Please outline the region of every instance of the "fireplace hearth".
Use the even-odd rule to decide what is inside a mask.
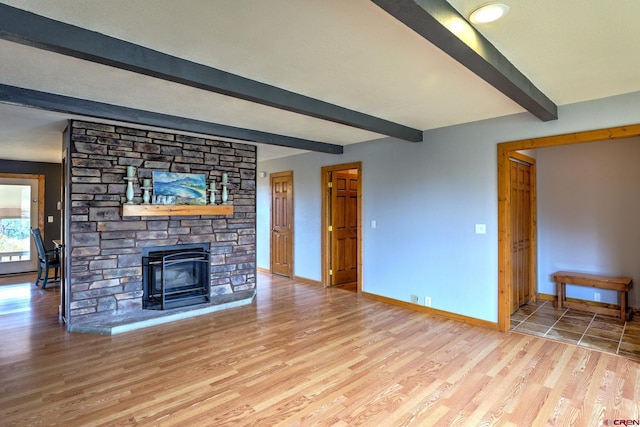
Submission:
[[[143,284],[143,309],[164,310],[201,304],[210,303],[210,256],[208,244],[181,245],[158,247],[148,247],[143,249],[142,258]]]

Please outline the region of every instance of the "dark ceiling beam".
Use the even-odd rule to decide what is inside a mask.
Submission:
[[[0,84],[0,103],[43,109],[68,114],[156,127],[173,130],[209,135],[214,138],[219,137],[231,138],[242,141],[260,143],[333,154],[343,154],[343,146],[247,129],[246,129],[170,115],[93,101]]]
[[[14,42],[137,73],[277,108],[414,142],[422,142],[422,131],[316,99],[180,58],[79,27],[51,19],[0,3],[0,37]]]
[[[446,0],[370,0],[470,70],[537,117],[544,121],[554,120],[558,119],[557,106],[526,77],[461,15]]]

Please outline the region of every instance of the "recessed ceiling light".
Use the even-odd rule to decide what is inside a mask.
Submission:
[[[509,12],[509,6],[503,3],[490,3],[481,6],[472,11],[469,17],[470,21],[475,24],[479,24],[492,22],[497,20],[501,18]]]

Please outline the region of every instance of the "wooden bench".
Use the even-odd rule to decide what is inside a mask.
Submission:
[[[627,277],[615,277],[589,274],[560,271],[553,274],[553,279],[557,286],[557,300],[555,304],[558,308],[568,307],[612,316],[619,317],[623,320],[630,320],[630,310],[627,306],[627,300],[628,292],[632,287],[632,279]],[[619,309],[589,305],[583,303],[566,300],[566,284],[578,285],[610,290],[618,291],[619,295],[620,307]]]

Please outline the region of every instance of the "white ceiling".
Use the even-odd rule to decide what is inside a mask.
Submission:
[[[418,129],[424,130],[523,112],[525,110],[368,0],[232,0],[186,0],[182,1],[132,0],[89,1],[83,0],[0,0],[4,3],[258,81]],[[638,43],[640,39],[640,1],[564,0],[509,0],[510,13],[501,21],[476,28],[558,106],[640,90]],[[380,139],[383,135],[265,106],[6,41],[0,40],[0,83],[20,87],[267,132],[342,145]],[[0,104],[0,158],[39,161],[60,161],[60,133],[70,115]],[[302,152],[298,150],[259,144],[259,161]],[[464,17],[483,0],[449,0]]]

